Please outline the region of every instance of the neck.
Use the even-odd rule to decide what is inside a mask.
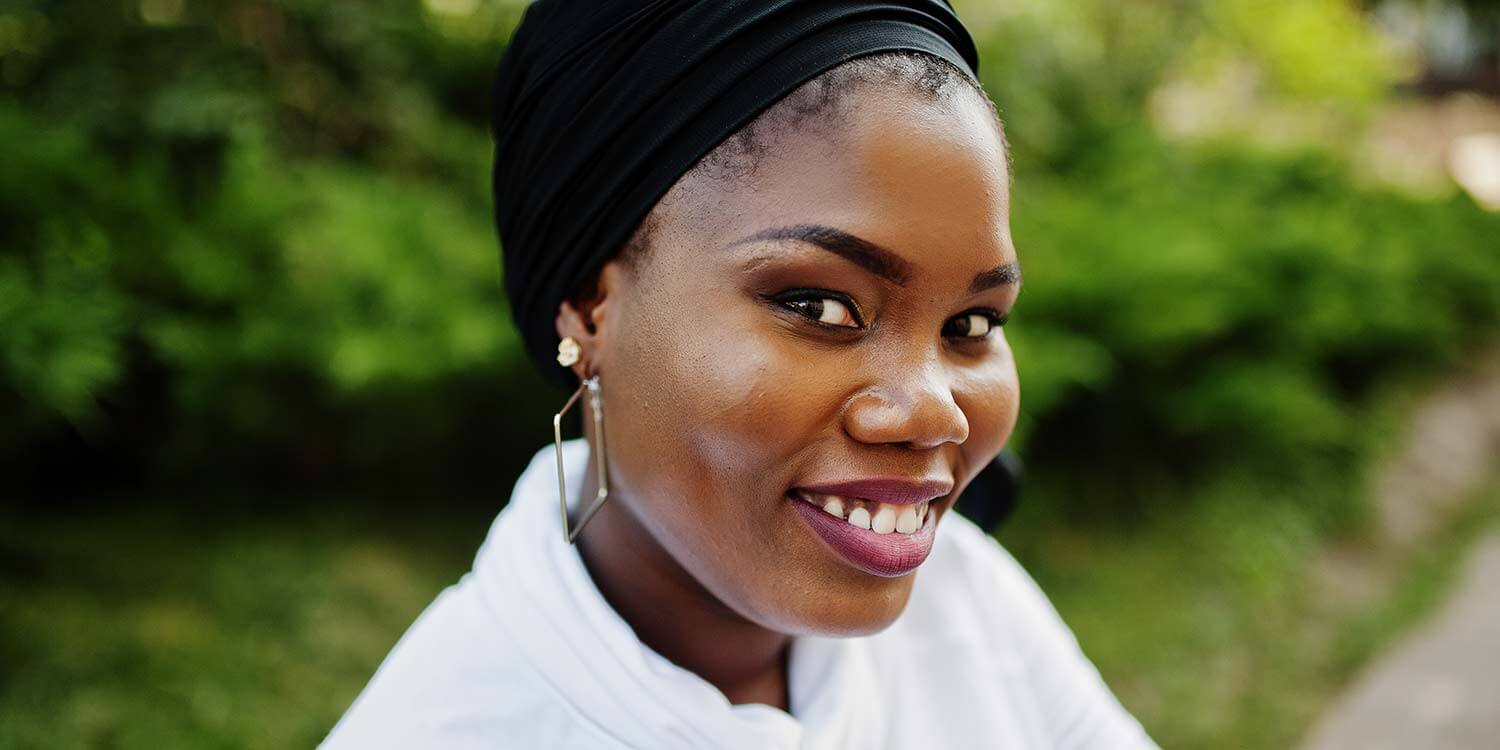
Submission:
[[[578,536],[578,545],[585,567],[608,603],[632,628],[640,641],[672,662],[702,677],[721,691],[732,704],[761,703],[788,710],[787,663],[790,638],[746,620],[717,599],[666,552],[629,509],[629,501],[611,489],[611,497]],[[594,498],[597,485],[590,470],[579,497]]]

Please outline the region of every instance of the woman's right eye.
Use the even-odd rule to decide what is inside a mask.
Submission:
[[[806,295],[790,299],[782,300],[781,304],[820,324],[835,327],[858,328],[862,325],[851,304],[836,297],[827,296]]]

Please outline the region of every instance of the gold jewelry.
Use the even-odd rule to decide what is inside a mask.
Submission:
[[[560,341],[558,347],[557,362],[564,367],[570,367],[576,363],[579,359],[581,354],[581,349],[577,341],[572,336],[567,336]]]
[[[603,409],[598,379],[597,375],[585,379],[559,412],[554,415],[553,424],[558,477],[558,488],[565,538],[568,543],[574,543],[577,536],[600,508],[608,497],[607,462],[605,450]],[[583,514],[576,528],[570,528],[564,472],[561,427],[562,418],[585,391],[589,392],[596,445],[594,451],[598,487],[593,503]],[[564,339],[564,343],[574,340],[569,337]],[[563,358],[560,352],[559,361]]]

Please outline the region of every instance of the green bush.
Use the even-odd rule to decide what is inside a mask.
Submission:
[[[219,10],[191,3],[47,3],[0,3],[0,61],[8,96],[0,106],[5,168],[0,179],[0,240],[0,411],[12,416],[0,430],[7,479],[31,473],[57,482],[48,466],[104,458],[147,480],[257,469],[264,478],[339,476],[357,470],[487,479],[514,466],[508,424],[544,425],[535,398],[512,404],[514,392],[536,388],[518,359],[500,288],[498,250],[490,224],[484,110],[497,44],[519,12],[513,5],[488,6],[460,25],[405,2],[370,3],[359,9],[290,2],[245,3]],[[513,439],[528,449],[547,435],[536,428]]]
[[[0,211],[0,409],[11,415],[0,435],[6,458],[19,465],[95,445],[149,479],[257,468],[259,478],[418,475],[487,480],[545,439],[545,408],[507,322],[488,207],[486,111],[490,72],[519,4],[481,1],[445,17],[442,5],[384,1],[360,7],[267,0],[220,8],[190,3],[12,2],[0,6],[0,69],[12,97],[0,106]],[[1355,184],[1344,157],[1326,149],[1271,154],[1236,142],[1177,144],[1152,132],[1145,103],[1160,82],[1238,60],[1263,65],[1270,97],[1315,99],[1361,113],[1393,75],[1391,63],[1363,64],[1379,51],[1342,2],[1322,0],[1247,27],[1245,4],[1075,2],[961,5],[984,46],[986,80],[1007,119],[1019,169],[1014,214],[1028,285],[1012,328],[1026,391],[1019,444],[1041,481],[1110,482],[1119,492],[1078,491],[1071,508],[1112,517],[1233,468],[1284,482],[1352,471],[1365,451],[1360,421],[1370,393],[1404,375],[1441,366],[1495,328],[1500,290],[1497,220],[1459,197],[1426,202]],[[1307,42],[1331,34],[1345,40],[1354,57]]]
[[[1461,197],[1426,203],[1381,190],[1356,187],[1341,161],[1316,153],[1272,155],[1230,146],[1168,147],[1144,133],[1122,132],[1118,165],[1085,178],[1038,176],[1018,184],[1013,214],[1028,285],[1011,330],[1023,379],[1023,450],[1036,468],[1067,477],[1080,461],[1099,470],[1088,473],[1133,495],[1159,490],[1162,477],[1199,483],[1232,468],[1286,482],[1310,471],[1353,475],[1366,452],[1363,416],[1381,385],[1452,362],[1500,327],[1500,220]],[[1346,481],[1348,496],[1328,501],[1349,502],[1362,488]]]

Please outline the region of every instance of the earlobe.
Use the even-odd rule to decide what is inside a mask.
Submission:
[[[560,304],[555,323],[557,333],[561,341],[559,345],[559,364],[569,368],[581,379],[585,378],[595,369],[597,345],[597,329],[589,320],[585,313],[576,306],[573,301],[565,300]]]
[[[559,306],[555,324],[556,331],[560,339],[571,338],[581,350],[576,362],[571,368],[581,379],[600,371],[603,338],[607,329],[605,323],[612,309],[611,298],[618,296],[621,280],[621,270],[617,261],[609,261],[592,282],[572,298],[564,300]]]

